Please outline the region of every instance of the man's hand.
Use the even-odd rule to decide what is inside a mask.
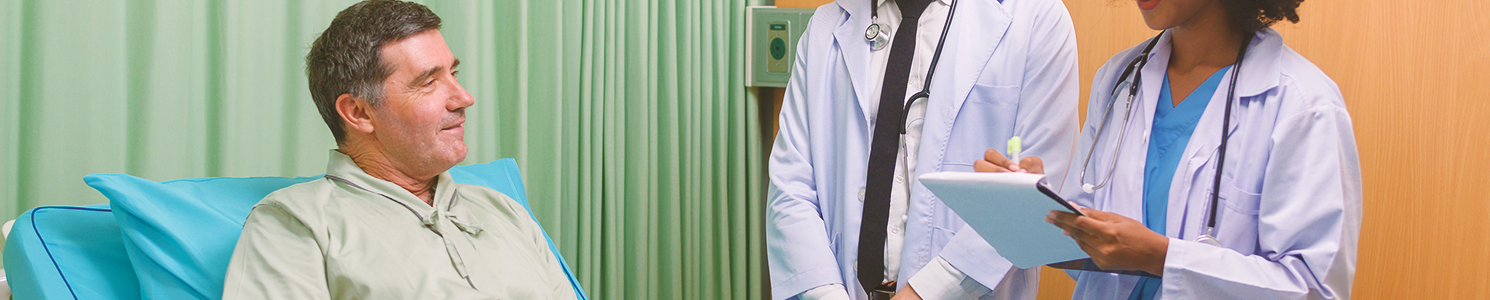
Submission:
[[[915,291],[911,285],[908,282],[905,287],[895,294],[895,296],[890,300],[921,300],[922,298]]]
[[[987,149],[983,160],[979,160],[974,163],[974,169],[978,172],[1023,172],[1039,174],[1044,174],[1043,169],[1043,161],[1038,157],[1032,156],[1024,157],[1017,164],[1005,157],[998,151],[994,149]]]
[[[1062,229],[1065,234],[1073,238],[1085,253],[1090,255],[1093,261],[1098,267],[1108,270],[1141,270],[1158,276],[1162,275],[1169,239],[1147,228],[1140,222],[1117,214],[1079,207],[1084,216],[1058,211],[1052,211],[1046,216],[1046,221]]]

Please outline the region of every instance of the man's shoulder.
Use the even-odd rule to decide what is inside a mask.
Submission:
[[[461,197],[469,200],[493,206],[493,208],[504,210],[513,210],[525,213],[527,212],[527,208],[516,200],[506,194],[491,188],[485,186],[469,184],[453,183],[459,191]]]
[[[273,207],[291,214],[295,214],[318,210],[325,207],[325,202],[330,200],[335,186],[322,177],[317,179],[292,185],[272,192],[253,207],[256,212],[262,207]]]

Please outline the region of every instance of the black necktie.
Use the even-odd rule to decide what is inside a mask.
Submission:
[[[857,272],[859,281],[868,294],[874,295],[874,288],[884,280],[884,251],[891,193],[900,140],[899,134],[909,75],[915,49],[918,19],[931,0],[895,0],[903,17],[893,38],[881,92],[880,102],[874,127],[869,160],[858,248]]]

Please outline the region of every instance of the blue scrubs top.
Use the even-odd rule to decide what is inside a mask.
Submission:
[[[1166,224],[1168,196],[1178,163],[1193,132],[1209,101],[1215,93],[1226,72],[1232,67],[1227,65],[1212,75],[1177,105],[1172,105],[1173,101],[1169,79],[1166,74],[1154,115],[1144,173],[1143,195],[1144,207],[1144,224],[1150,229],[1162,235],[1166,233]],[[1152,300],[1161,286],[1162,280],[1157,278],[1142,277],[1130,296],[1130,300]]]

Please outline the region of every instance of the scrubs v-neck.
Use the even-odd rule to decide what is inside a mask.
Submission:
[[[1145,165],[1143,190],[1144,212],[1144,224],[1150,229],[1162,235],[1166,233],[1166,218],[1169,192],[1178,163],[1198,122],[1209,102],[1217,90],[1222,79],[1231,66],[1227,66],[1217,71],[1212,75],[1177,105],[1173,105],[1173,101],[1169,79],[1166,74],[1154,115]],[[1128,300],[1148,300],[1154,298],[1162,282],[1160,278],[1143,277],[1139,280]]]

